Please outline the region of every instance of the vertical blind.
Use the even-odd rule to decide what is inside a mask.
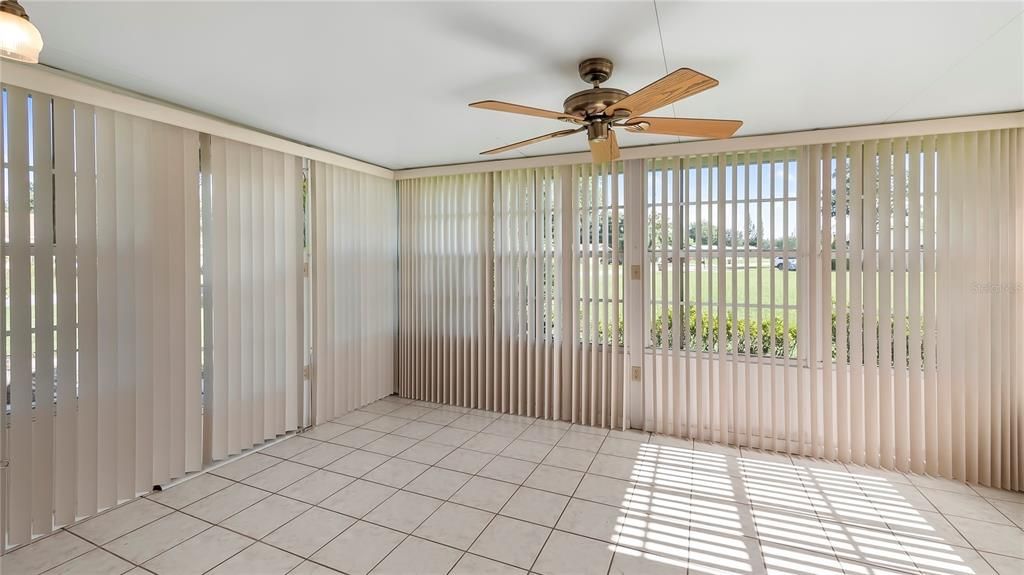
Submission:
[[[6,476],[7,545],[16,545],[134,496],[201,466],[199,291],[188,287],[199,283],[198,133],[9,86],[4,86],[4,209],[7,225],[2,231],[4,318],[4,355],[10,366],[0,370],[10,409],[7,434],[9,465]]]
[[[320,423],[395,392],[395,375],[397,308],[397,202],[394,182],[318,162],[312,162],[313,271],[314,308],[313,313],[315,420]]]
[[[475,175],[399,181],[398,202],[400,227],[399,370],[399,392],[405,396],[458,405],[478,405],[499,410],[503,398],[490,383],[495,377],[494,348],[486,343],[495,325],[495,317],[490,311],[494,297],[489,280],[490,262],[494,247],[489,241],[492,225],[489,216],[493,200],[490,177]]]
[[[837,336],[831,350],[823,336],[808,351],[813,365],[820,366],[826,383],[834,372],[834,386],[824,386],[821,427],[814,430],[813,449],[840,460],[959,479],[1007,489],[1023,489],[1021,473],[1021,396],[1024,379],[1020,357],[1024,320],[1024,184],[1019,171],[1022,164],[1021,129],[848,143],[810,148],[809,176],[812,193],[825,199],[833,189],[834,209],[824,203],[809,206],[808,217],[816,237],[818,272],[808,277],[818,293],[828,294],[831,262],[835,261],[835,298],[818,298],[817,326],[825,336],[832,315]]]
[[[650,160],[646,177],[648,274],[645,295],[649,344],[645,372],[646,426],[656,431],[892,469],[932,474],[1004,488],[1021,489],[1020,357],[1024,272],[1019,130],[998,131],[819,145],[794,149]]]
[[[645,363],[645,423],[650,430],[700,439],[786,450],[786,438],[798,438],[803,424],[798,413],[801,384],[796,364],[798,301],[797,260],[796,240],[798,225],[797,151],[791,148],[730,154],[648,159],[644,193],[647,201],[645,301],[648,351]]]
[[[1021,328],[1024,323],[1024,187],[1019,129],[654,159],[644,162],[640,185],[624,181],[619,166],[568,166],[413,180],[400,183],[401,257],[401,327],[400,392],[414,398],[615,427],[624,421],[630,339],[624,324],[623,303],[642,297],[644,342],[642,383],[644,426],[653,431],[900,470],[925,473],[1021,490]],[[644,292],[624,297],[621,257],[638,240],[645,248]],[[645,207],[643,230],[625,228],[623,192],[642,189]]]
[[[303,327],[302,247],[303,241],[302,168],[298,157],[216,137],[203,138],[204,275],[207,283],[210,344],[207,348],[208,385],[205,390],[206,461],[221,459],[298,428],[302,411]]]
[[[624,192],[621,163],[575,165],[570,167],[571,189],[569,217],[571,226],[570,241],[566,247],[570,252],[568,273],[558,296],[568,304],[569,354],[564,358],[571,383],[571,419],[582,424],[606,427],[622,427],[624,411],[624,365],[622,317],[623,283],[621,274],[625,227]]]
[[[620,321],[623,211],[620,164],[501,171],[492,173],[400,181],[399,217],[401,226],[399,391],[409,397],[530,416],[571,420],[607,426],[622,425],[623,366]]]
[[[10,463],[0,475],[0,548],[8,549],[147,492],[153,488],[300,426],[307,415],[303,394],[304,318],[303,251],[306,244],[303,172],[299,158],[4,84],[0,123],[3,164],[0,228],[0,386],[4,391],[0,420],[1,456]],[[395,192],[392,182],[318,164],[321,198],[328,213],[320,213],[321,269],[332,276],[313,291],[320,308],[331,308],[331,332],[312,343],[329,372],[321,392],[331,397],[320,417],[333,417],[393,391],[396,251]]]
[[[562,383],[560,357],[557,362],[554,355],[561,352],[558,314],[560,301],[555,290],[558,283],[560,252],[558,238],[562,210],[561,183],[553,169],[506,171],[493,174],[491,216],[493,251],[493,287],[494,317],[484,342],[491,342],[492,367],[483,380],[493,382],[491,409],[530,416],[552,418],[560,406]],[[457,250],[450,253],[453,260],[458,258]]]

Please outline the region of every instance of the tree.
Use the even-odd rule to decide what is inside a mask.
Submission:
[[[745,234],[746,244],[749,246],[756,247],[759,239],[760,235],[757,224],[752,221],[748,221]]]
[[[665,221],[661,214],[655,213],[650,221],[650,231],[648,241],[648,250],[654,250],[661,249],[663,246],[667,248],[674,245],[674,226],[669,222]]]
[[[843,170],[843,188],[845,196],[845,216],[849,217],[851,213],[852,193],[852,164],[844,160],[832,173],[832,181],[836,183],[839,179],[838,171]],[[874,185],[876,190],[881,190],[881,165],[882,161],[891,159],[887,158],[876,158],[874,162]],[[833,185],[831,191],[831,206],[830,213],[833,220],[836,218],[838,209],[838,186]],[[909,198],[913,196],[910,187],[910,170],[905,170],[903,186],[904,186],[904,197]],[[889,169],[890,181],[886,184],[889,191],[895,188],[896,170]],[[890,207],[891,213],[896,214],[898,211],[895,204],[895,194],[890,194]],[[880,223],[876,210],[875,228],[877,234],[880,230]],[[908,216],[909,212],[908,207],[903,205],[903,217]],[[895,154],[895,162],[907,157]],[[911,157],[911,161],[916,160]]]
[[[718,228],[708,222],[701,222],[700,227],[700,232],[698,238],[698,224],[695,222],[690,224],[688,231],[688,237],[692,243],[698,243],[704,246],[718,245]]]

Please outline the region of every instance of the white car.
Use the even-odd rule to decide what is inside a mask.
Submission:
[[[797,271],[797,258],[788,258],[788,264],[787,259],[780,256],[774,257],[774,262],[773,264],[776,269],[782,270],[784,266],[790,271]]]

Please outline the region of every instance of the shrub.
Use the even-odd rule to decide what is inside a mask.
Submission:
[[[724,326],[726,351],[749,355],[784,357],[796,357],[797,341],[797,329],[795,325],[789,327],[788,335],[782,317],[764,319],[759,323],[756,319],[744,320],[735,318],[727,312]],[[686,324],[680,348],[692,351],[715,352],[720,350],[719,331],[719,317],[704,310],[699,311],[695,305],[689,305],[686,309]],[[674,347],[673,308],[669,308],[664,315],[660,314],[655,317],[651,332],[651,341],[655,347],[663,347],[663,336],[667,339],[667,347]],[[667,331],[663,335],[663,327]]]
[[[725,352],[762,357],[796,358],[798,346],[798,329],[796,325],[789,325],[788,333],[782,317],[758,319],[736,319],[727,311],[725,322]],[[706,352],[719,352],[719,317],[691,305],[686,307],[686,324],[679,347],[684,350]],[[659,313],[655,316],[650,335],[650,341],[654,347],[674,347],[675,328],[673,314],[675,308],[669,307],[664,314]],[[909,367],[911,357],[911,324],[909,318],[904,318],[904,349]],[[831,357],[837,360],[837,314],[833,308],[831,319]],[[889,323],[892,361],[896,360],[896,348],[899,344],[896,332],[896,318],[892,316]],[[874,364],[879,366],[882,350],[881,338],[883,322],[878,322],[875,328],[877,345],[874,350]],[[851,342],[850,316],[847,312],[845,356],[850,364],[854,358],[850,358]],[[924,362],[924,324],[919,326],[922,344],[918,352]],[[870,356],[872,351],[864,349],[865,355]],[[620,317],[620,336],[622,331]]]

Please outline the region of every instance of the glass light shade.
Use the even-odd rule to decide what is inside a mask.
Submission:
[[[30,63],[38,63],[39,54],[43,46],[42,36],[36,27],[29,20],[7,12],[0,12],[0,56],[10,59]]]

